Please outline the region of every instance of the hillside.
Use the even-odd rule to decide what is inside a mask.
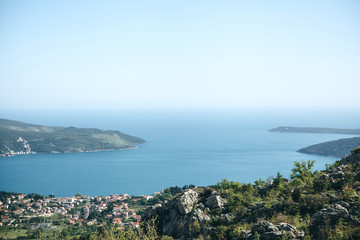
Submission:
[[[93,128],[58,127],[46,126],[32,124],[16,121],[4,119],[0,119],[0,156],[10,156],[20,154],[51,153],[87,152],[92,151],[98,151],[115,150],[135,148],[136,144],[145,143],[143,139],[125,134],[119,131],[111,130],[101,130]]]
[[[314,161],[295,162],[290,179],[284,178],[280,173],[269,181],[258,180],[253,184],[244,184],[224,179],[215,186],[205,187],[197,187],[187,190],[166,201],[162,201],[162,206],[149,208],[142,216],[146,219],[157,218],[157,226],[161,234],[173,237],[175,239],[245,239],[249,240],[258,239],[262,240],[277,239],[360,239],[360,147],[353,150],[351,154],[336,162],[325,170],[320,172],[312,170]]]
[[[282,126],[278,126],[280,127],[276,127],[269,130],[271,132],[287,132],[306,133],[315,133],[334,134],[345,134],[356,135],[360,135],[360,129],[350,129],[330,128],[310,127],[302,127]]]
[[[328,156],[341,157],[349,153],[351,149],[355,148],[355,147],[360,145],[360,137],[356,137],[352,138],[348,138],[330,141],[317,144],[313,145],[297,150],[297,152],[308,154],[312,154],[324,156]]]

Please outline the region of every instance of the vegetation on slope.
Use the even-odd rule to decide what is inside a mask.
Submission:
[[[162,207],[148,210],[144,217],[150,219],[157,216],[160,234],[173,236],[176,240],[180,238],[201,239],[360,239],[360,149],[355,149],[351,155],[329,166],[323,171],[313,171],[314,161],[295,162],[290,179],[286,179],[279,173],[274,177],[265,181],[260,179],[253,184],[244,184],[224,179],[215,186],[204,188],[195,188],[186,191],[173,199],[163,203]]]
[[[297,152],[308,154],[313,154],[317,155],[326,156],[341,157],[349,153],[351,149],[355,148],[355,147],[360,145],[360,137],[356,137],[352,138],[348,138],[331,141],[321,143],[313,145],[297,150]]]

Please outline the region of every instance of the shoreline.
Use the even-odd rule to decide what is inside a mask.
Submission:
[[[10,157],[14,157],[22,155],[33,155],[50,154],[62,154],[79,153],[89,153],[100,152],[115,151],[119,151],[128,150],[137,149],[138,147],[139,146],[135,146],[133,147],[124,148],[118,149],[108,149],[100,150],[82,151],[64,152],[57,152],[39,153],[35,152],[25,153],[18,153],[10,155],[8,154],[1,154],[0,157],[5,157],[3,158]],[[144,143],[146,143],[145,141]],[[141,144],[143,144],[142,142]]]

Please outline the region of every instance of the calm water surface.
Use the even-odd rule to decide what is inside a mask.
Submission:
[[[34,192],[46,195],[51,194],[58,196],[72,196],[79,192],[93,196],[125,193],[137,195],[150,194],[165,187],[175,185],[182,186],[186,184],[205,185],[215,184],[223,178],[243,182],[252,182],[257,179],[276,175],[277,171],[288,177],[294,161],[315,159],[317,169],[322,169],[326,163],[332,163],[337,158],[314,156],[296,153],[298,148],[325,141],[348,137],[349,135],[284,133],[271,133],[266,130],[278,125],[339,127],[357,127],[359,116],[344,118],[332,113],[324,114],[315,113],[311,114],[258,112],[156,112],[112,112],[85,112],[67,113],[51,112],[46,114],[10,113],[1,117],[46,125],[88,127],[94,127],[104,129],[115,129],[144,138],[148,142],[133,150],[86,153],[27,155],[0,159],[0,190],[28,193]]]

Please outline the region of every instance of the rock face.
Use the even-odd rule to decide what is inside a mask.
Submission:
[[[204,213],[201,209],[198,208],[194,210],[191,215],[193,221],[194,221],[203,222],[201,223],[209,222],[211,220],[210,216]]]
[[[146,219],[156,216],[160,216],[159,223],[160,226],[164,235],[172,236],[177,239],[182,237],[189,238],[199,234],[207,235],[211,233],[212,229],[211,227],[205,227],[206,223],[210,222],[211,218],[216,216],[211,214],[211,210],[215,210],[223,207],[224,201],[217,192],[213,192],[210,196],[205,199],[201,199],[198,191],[193,189],[188,189],[183,194],[168,201],[161,207],[148,209],[144,212],[143,217]],[[224,221],[232,221],[232,216],[225,214],[222,216]]]
[[[224,206],[224,202],[222,198],[219,196],[217,192],[213,192],[211,196],[209,197],[205,203],[205,205],[209,207],[211,209],[218,208],[222,208]]]
[[[193,209],[196,203],[198,202],[199,198],[199,193],[191,189],[187,191],[178,199],[176,199],[175,203],[179,210],[181,214],[185,215],[186,214],[190,213]]]
[[[210,218],[204,211],[197,207],[199,200],[199,192],[189,189],[180,196],[168,201],[161,210],[162,211],[160,216],[162,216],[161,222],[162,226],[162,230],[165,235],[174,236],[174,237],[189,236],[193,235],[192,228],[195,222],[199,223],[198,224],[210,221]]]
[[[161,216],[163,217],[162,224],[162,230],[165,235],[180,237],[181,236],[192,236],[191,228],[194,222],[203,222],[210,221],[210,217],[205,214],[201,209],[196,208],[196,205],[199,200],[199,193],[191,189],[189,189],[183,193],[180,197],[175,198],[167,202],[162,210]]]

